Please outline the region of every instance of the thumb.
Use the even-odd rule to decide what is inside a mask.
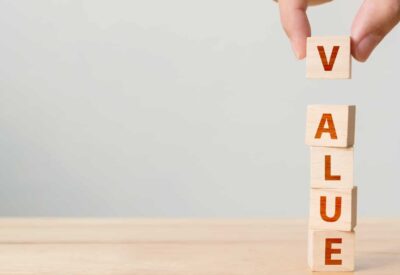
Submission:
[[[353,23],[352,30],[352,53],[355,59],[362,62],[366,61],[374,49],[391,30],[396,26],[400,19],[400,0],[365,0],[358,13]]]

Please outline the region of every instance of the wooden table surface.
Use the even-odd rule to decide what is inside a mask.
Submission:
[[[66,274],[70,275],[81,274],[89,274],[186,275],[277,275],[281,274],[294,275],[312,274],[308,269],[306,262],[307,240],[307,223],[302,220],[183,220],[135,219],[0,219],[0,274]],[[356,230],[357,242],[356,265],[357,271],[353,273],[325,273],[330,275],[337,274],[353,274],[396,275],[400,274],[400,220],[371,220],[361,220]]]

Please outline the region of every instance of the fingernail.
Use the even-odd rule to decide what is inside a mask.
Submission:
[[[377,35],[369,34],[360,41],[357,45],[355,51],[355,58],[360,61],[362,62],[366,61],[374,49],[379,43],[382,39],[382,37]]]
[[[293,51],[296,59],[299,60],[301,59],[301,55],[299,51],[297,51],[293,46]]]
[[[301,58],[301,53],[299,49],[297,48],[299,48],[296,42],[292,40],[291,43],[292,49],[294,54],[296,58],[296,59],[300,60]]]

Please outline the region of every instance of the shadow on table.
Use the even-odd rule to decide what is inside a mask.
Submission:
[[[366,270],[368,274],[377,274],[384,271],[393,269],[393,266],[397,265],[400,259],[400,248],[396,247],[391,249],[379,250],[371,251],[360,254],[362,255],[357,255],[356,260],[356,268],[355,272],[310,272],[310,275],[362,275]]]
[[[369,251],[357,256],[356,261],[356,271],[366,271],[366,270],[370,271],[374,270],[378,271],[387,270],[391,269],[392,266],[398,264],[400,257],[400,247],[392,247],[390,248],[386,248],[383,250],[379,250]]]

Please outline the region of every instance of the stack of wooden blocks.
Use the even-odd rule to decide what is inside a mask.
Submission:
[[[354,185],[353,174],[353,150],[355,131],[355,106],[349,105],[313,105],[307,107],[306,144],[311,146],[311,181],[309,227],[308,261],[312,271],[353,271],[355,263],[355,235],[354,230],[357,220],[357,189]],[[350,78],[351,65],[350,46],[350,37],[335,37],[317,38],[313,37],[308,39],[307,52],[307,76],[313,78]],[[331,47],[329,62],[325,51]]]

